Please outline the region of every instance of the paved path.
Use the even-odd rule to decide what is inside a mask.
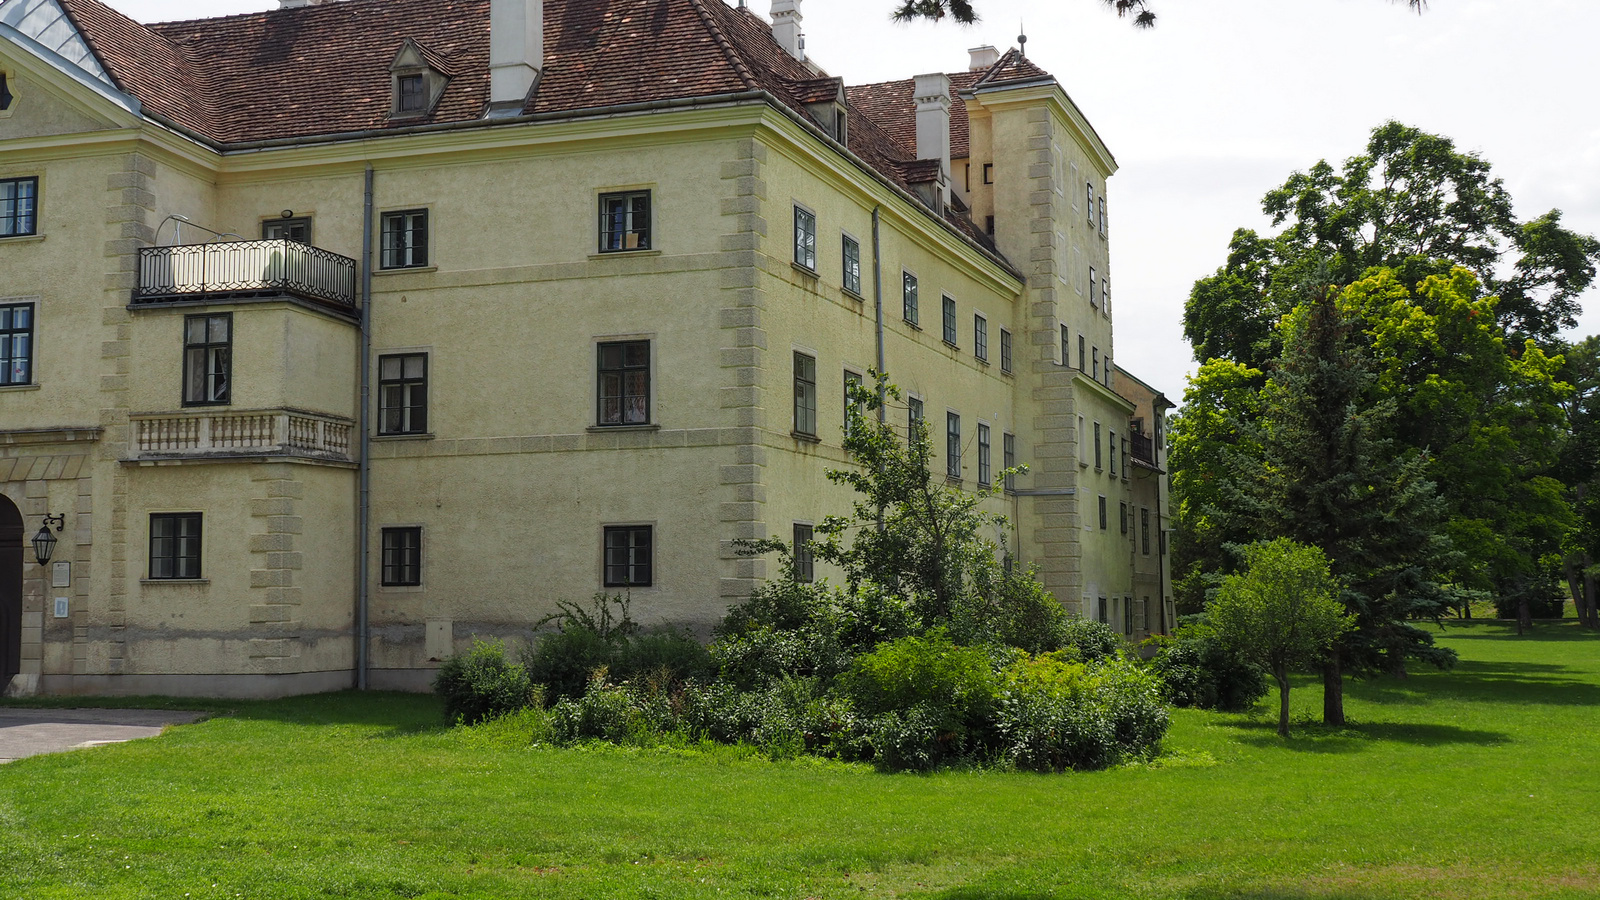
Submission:
[[[203,712],[135,709],[64,709],[0,708],[0,764],[29,756],[159,735],[165,725],[191,723],[207,715]]]

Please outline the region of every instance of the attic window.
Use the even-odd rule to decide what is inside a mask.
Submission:
[[[439,62],[439,56],[425,53],[414,41],[406,39],[390,65],[391,81],[391,118],[411,118],[429,115],[435,109],[450,78],[450,72],[440,70],[446,62]]]
[[[841,104],[835,104],[833,109],[834,117],[834,126],[832,130],[832,136],[841,144],[848,144],[848,118],[846,108]]]
[[[4,72],[0,72],[0,111],[4,111],[9,109],[14,98],[8,88],[7,77]]]
[[[424,75],[420,73],[414,74],[403,74],[397,76],[397,90],[398,96],[397,111],[401,113],[420,113],[425,111],[427,106]]]

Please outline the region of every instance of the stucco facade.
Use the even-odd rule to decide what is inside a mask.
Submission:
[[[1164,556],[1132,552],[1117,509],[1153,508],[1158,531],[1166,520],[1162,453],[1140,468],[1129,461],[1130,419],[1158,420],[1160,394],[1114,375],[1105,189],[1116,163],[1059,85],[1047,76],[998,80],[961,93],[969,134],[964,155],[941,161],[950,189],[887,175],[802,114],[755,91],[679,101],[255,143],[202,140],[31,42],[21,25],[0,32],[0,64],[12,101],[0,115],[0,183],[35,183],[32,230],[0,237],[0,305],[30,310],[28,377],[0,387],[0,507],[13,503],[30,535],[47,513],[66,515],[52,571],[25,556],[10,590],[18,607],[14,691],[277,695],[352,686],[423,688],[439,658],[482,636],[523,636],[561,600],[584,600],[622,572],[650,580],[628,588],[635,618],[706,628],[773,571],[733,551],[734,539],[782,535],[845,509],[851,497],[823,474],[849,463],[841,448],[845,382],[879,363],[923,408],[943,468],[949,415],[959,416],[960,488],[1003,469],[1006,440],[1030,471],[991,503],[1017,523],[1013,550],[1070,609],[1096,615],[1100,597],[1165,597]],[[348,294],[311,296],[284,274],[301,249],[260,241],[278,221],[307,222],[315,259]],[[647,246],[607,247],[606,203],[613,197],[647,197]],[[236,250],[267,253],[210,289],[155,290]],[[607,405],[607,347],[643,352],[629,376],[628,416]],[[399,221],[426,223],[425,260],[390,257]],[[797,354],[814,365],[815,427],[797,411]],[[421,375],[398,387],[384,359],[418,361]],[[646,552],[607,557],[608,528]],[[1166,626],[1167,613],[1142,616],[1130,637]],[[907,275],[917,281],[918,322],[906,319]],[[847,285],[847,242],[854,241],[861,284]],[[810,230],[812,257],[800,260],[795,229]]]

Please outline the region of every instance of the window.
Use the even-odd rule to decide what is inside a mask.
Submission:
[[[379,434],[423,434],[428,431],[427,410],[427,353],[384,355],[379,357]]]
[[[860,258],[860,246],[858,241],[848,235],[844,235],[842,239],[843,259],[842,285],[845,290],[859,296],[862,292]]]
[[[995,236],[995,218],[992,214],[985,216],[985,234],[991,237]]]
[[[1100,423],[1096,422],[1093,427],[1094,441],[1094,466],[1096,470],[1102,469],[1102,427]]]
[[[1092,307],[1098,308],[1099,300],[1097,290],[1097,276],[1095,267],[1090,267],[1088,278],[1089,301]]]
[[[1012,345],[1012,336],[1008,329],[1001,327],[1000,332],[1000,363],[1002,373],[1009,374],[1013,372]]]
[[[1104,374],[1104,384],[1108,387],[1112,387],[1112,374],[1113,370],[1112,359],[1108,353],[1105,361]]]
[[[846,435],[850,434],[851,409],[855,409],[858,414],[862,411],[862,407],[853,395],[855,390],[861,386],[863,378],[860,374],[846,370],[844,374],[843,387],[844,430]]]
[[[381,218],[382,234],[381,268],[386,269],[428,266],[428,210],[417,209],[383,213]]]
[[[1016,466],[1016,456],[1015,435],[1010,433],[1003,433],[1003,467],[1009,471]],[[1004,488],[1008,491],[1015,491],[1015,475],[1007,474],[1004,480]]]
[[[1125,481],[1128,479],[1130,474],[1128,466],[1128,449],[1129,441],[1125,436],[1121,441],[1120,448],[1122,464],[1122,476]]]
[[[1103,495],[1098,496],[1098,521],[1100,530],[1104,531],[1108,529],[1108,513],[1107,498]]]
[[[816,271],[816,222],[814,213],[795,205],[793,214],[794,222],[794,263],[811,271]]]
[[[0,72],[0,112],[9,108],[14,96],[9,90],[7,82],[7,77],[5,73]]]
[[[1092,378],[1097,381],[1101,380],[1100,369],[1100,364],[1098,348],[1092,348]]]
[[[186,316],[184,320],[185,338],[183,404],[190,405],[227,404],[230,400],[231,348],[231,312],[222,314]]]
[[[946,294],[942,299],[942,323],[943,341],[952,347],[957,345],[957,320],[956,301]]]
[[[604,531],[604,587],[650,586],[653,582],[652,540],[653,528],[648,525],[631,525],[627,526],[605,526]]]
[[[1168,551],[1168,533],[1165,529],[1158,531],[1159,554],[1163,556],[1167,555]]]
[[[1077,450],[1080,466],[1088,466],[1088,454],[1087,427],[1084,415],[1078,415],[1077,420]]]
[[[1081,334],[1078,337],[1078,368],[1080,372],[1085,372],[1085,336]]]
[[[1063,366],[1070,366],[1070,359],[1069,330],[1066,324],[1059,324],[1060,340],[1060,364]]]
[[[34,309],[32,303],[0,305],[0,386],[29,384],[32,380],[33,358],[32,345]]]
[[[1109,624],[1108,617],[1108,605],[1107,598],[1102,596],[1098,598],[1095,608],[1095,617],[1098,622],[1102,624]]]
[[[386,527],[381,529],[381,586],[416,586],[421,584],[421,536],[422,530],[420,526]]]
[[[397,80],[398,101],[397,108],[399,112],[423,112],[426,108],[426,89],[424,76],[420,73],[398,75]]]
[[[984,184],[993,184],[992,177],[993,163],[984,163],[982,167],[982,178]]]
[[[1109,470],[1109,474],[1113,476],[1117,475],[1117,457],[1118,445],[1116,433],[1108,430]]]
[[[1142,555],[1150,555],[1150,517],[1148,508],[1140,508],[1140,538]]]
[[[919,398],[912,396],[907,398],[908,424],[908,439],[916,434],[919,424],[924,421],[924,402]]]
[[[903,316],[905,321],[915,326],[919,324],[918,295],[918,284],[916,276],[908,272],[903,272]]]
[[[817,429],[817,410],[816,365],[813,357],[796,351],[793,355],[794,369],[794,432],[807,436],[815,436]]]
[[[1121,534],[1128,535],[1130,530],[1129,513],[1127,502],[1119,502],[1119,512],[1120,530]]]
[[[977,359],[983,362],[988,363],[988,339],[987,320],[981,315],[974,314],[974,354]]]
[[[1133,634],[1133,610],[1132,597],[1123,597],[1123,634]]]
[[[1088,221],[1091,227],[1094,225],[1095,217],[1095,194],[1092,182],[1086,182],[1085,192],[1087,215]]]
[[[953,412],[947,412],[947,475],[958,480],[961,476],[961,429],[960,416]]]
[[[625,341],[598,343],[598,424],[604,426],[643,425],[650,423],[650,341]]]
[[[1103,192],[1099,200],[1099,233],[1103,238],[1107,232],[1107,199]]]
[[[651,194],[648,190],[602,194],[599,199],[600,229],[600,253],[651,249]]]
[[[978,483],[983,486],[991,485],[991,458],[990,425],[979,423],[977,437],[978,443]]]
[[[0,179],[0,237],[31,235],[37,232],[37,201],[38,181],[37,177]]]
[[[1100,282],[1101,286],[1101,297],[1103,306],[1103,310],[1106,315],[1110,315],[1111,311],[1111,300],[1109,292],[1109,280],[1103,277]]]
[[[201,513],[155,513],[150,516],[149,579],[197,579],[201,577],[201,551],[202,517]]]
[[[813,526],[807,524],[793,523],[793,541],[795,580],[802,583],[812,583],[814,579],[814,556],[809,544],[813,536]]]
[[[311,244],[311,219],[307,217],[292,217],[262,221],[262,240],[288,240],[307,245]]]

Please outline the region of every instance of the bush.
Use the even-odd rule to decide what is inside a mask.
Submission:
[[[1161,702],[1156,681],[1129,661],[1115,657],[1090,666],[1068,660],[1065,652],[1021,659],[1001,673],[1002,690],[996,718],[1003,758],[1018,769],[1047,772],[1101,768],[1127,758],[1147,757],[1155,753],[1168,725],[1168,716]]]
[[[608,680],[607,672],[602,668],[594,673],[580,698],[558,700],[549,710],[550,727],[553,740],[565,743],[586,739],[597,739],[620,744],[651,746],[678,729],[669,697],[654,683],[642,685],[614,684]]]
[[[746,602],[732,608],[716,630],[717,638],[709,649],[721,675],[748,689],[766,688],[788,677],[818,678],[827,683],[846,670],[855,654],[868,651],[883,641],[902,637],[915,631],[916,621],[908,600],[872,584],[862,584],[848,592],[822,584],[799,583],[787,578],[764,582]]]
[[[674,685],[713,674],[715,667],[706,649],[694,636],[668,628],[643,630],[630,618],[626,596],[596,594],[587,608],[566,601],[558,604],[559,612],[539,622],[540,626],[556,621],[558,630],[540,635],[522,657],[532,680],[545,686],[552,699],[577,699],[585,694],[594,671],[605,667],[614,680],[625,681],[645,676],[661,677]]]
[[[850,670],[838,680],[840,691],[861,714],[876,718],[892,713],[901,717],[886,725],[898,746],[923,733],[924,725],[931,723],[937,745],[930,750],[930,766],[947,757],[959,757],[979,750],[989,739],[999,687],[986,649],[960,647],[953,643],[943,629],[935,629],[921,637],[913,636],[882,644],[873,652],[857,657]],[[877,738],[873,739],[874,749],[880,746]],[[875,724],[874,735],[883,730]]]
[[[1069,616],[1062,624],[1061,649],[1069,651],[1081,662],[1089,663],[1117,655],[1123,646],[1120,637],[1106,624],[1078,616]]]
[[[433,681],[433,690],[444,700],[444,714],[447,722],[472,724],[524,708],[534,702],[536,695],[527,671],[522,665],[510,663],[506,658],[504,647],[500,642],[477,641],[468,653],[452,655],[443,661]]]
[[[614,649],[613,644],[594,631],[580,627],[541,634],[524,655],[524,663],[532,680],[545,686],[551,699],[577,698],[583,696],[591,674],[597,669],[609,665]]]
[[[1267,694],[1269,688],[1264,673],[1226,650],[1201,618],[1187,622],[1176,629],[1172,636],[1154,641],[1159,648],[1149,663],[1151,672],[1161,681],[1163,696],[1175,706],[1238,712],[1248,709]]]

